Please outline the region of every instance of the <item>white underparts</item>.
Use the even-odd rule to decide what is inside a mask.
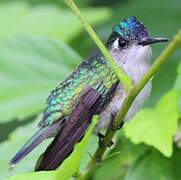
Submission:
[[[150,46],[143,46],[133,45],[130,47],[126,49],[121,50],[119,49],[118,38],[113,44],[111,49],[109,51],[118,66],[131,78],[132,82],[132,86],[136,86],[135,85],[143,76],[148,70],[150,66],[151,49]],[[111,114],[116,115],[117,112],[120,108],[123,102],[125,95],[126,94],[124,89],[120,83],[119,86],[116,91],[111,101],[106,108],[100,115],[98,121],[97,127],[95,128],[95,132],[100,129],[108,127],[110,123],[112,118]],[[149,81],[135,99],[133,103],[125,117],[124,121],[129,121],[136,113],[142,106],[148,98],[151,92],[151,81]]]

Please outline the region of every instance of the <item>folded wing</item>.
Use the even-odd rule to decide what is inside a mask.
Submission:
[[[62,162],[72,151],[75,143],[76,143],[82,138],[91,122],[92,117],[95,113],[97,108],[98,108],[100,102],[101,96],[98,92],[98,91],[90,87],[89,87],[84,90],[83,94],[73,109],[71,117],[66,121],[65,125],[58,134],[53,141],[39,159],[35,169],[36,171],[49,170],[53,170],[57,168]]]

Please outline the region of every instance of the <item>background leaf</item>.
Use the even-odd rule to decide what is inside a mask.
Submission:
[[[45,100],[47,96],[49,91],[55,87],[65,78],[71,73],[73,67],[80,63],[81,59],[76,53],[64,44],[48,38],[44,37],[22,37],[0,42],[0,75],[1,86],[0,93],[0,122],[3,122],[12,120],[16,117],[21,118],[37,113],[45,107]],[[66,61],[66,63],[62,63]]]
[[[172,136],[177,132],[178,124],[179,113],[178,112],[178,105],[177,101],[178,99],[178,95],[179,95],[177,91],[171,90],[173,91],[170,91],[161,98],[154,109],[148,108],[146,108],[136,114],[136,115],[132,120],[126,127],[125,125],[125,135],[129,138],[130,138],[132,142],[137,144],[138,143],[143,142],[147,144],[152,145],[162,152],[165,156],[171,156],[173,143]]]
[[[67,42],[80,33],[83,29],[82,25],[80,24],[78,20],[73,14],[70,10],[64,9],[56,6],[52,4],[48,4],[34,7],[29,6],[26,2],[11,2],[7,3],[1,4],[0,9],[0,20],[1,24],[0,35],[0,40],[5,38],[10,37],[21,34],[32,35],[44,35],[61,40]],[[89,8],[82,11],[89,23],[94,24],[105,21],[105,20],[109,19],[111,15],[111,11],[107,8]],[[6,17],[6,21],[4,21],[4,17]]]
[[[177,68],[177,74],[176,79],[174,85],[174,89],[179,92],[178,103],[178,107],[180,115],[181,113],[181,64],[180,62]]]
[[[150,147],[144,144],[135,145],[133,144],[124,136],[123,131],[119,131],[122,133],[117,133],[117,136],[112,140],[116,143],[111,147],[113,148],[109,148],[107,152],[105,157],[102,162],[91,174],[91,178],[94,180],[103,180],[101,179],[108,180],[120,180],[125,179],[125,176],[128,170],[138,157],[143,155],[147,151],[151,148]]]
[[[162,156],[162,154],[157,151],[153,149],[151,149],[149,150],[138,158],[137,159],[133,164],[129,170],[126,177],[125,176],[125,180],[140,180],[142,179],[153,180],[157,179],[162,180],[179,180],[181,176],[180,166],[181,150],[180,148],[174,147],[174,152],[172,157],[170,158],[169,158]]]
[[[128,172],[127,176],[126,176],[125,180],[138,180],[142,179],[153,180],[157,179],[162,180],[173,180],[174,178],[173,168],[174,168],[170,162],[169,159],[162,156],[158,152],[153,150],[154,151],[149,151],[144,155],[139,158],[133,165]]]
[[[51,180],[55,179],[56,175],[56,172],[54,171],[42,171],[40,172],[32,173],[18,174],[14,176],[4,179],[7,180],[26,180],[24,179],[29,180]]]

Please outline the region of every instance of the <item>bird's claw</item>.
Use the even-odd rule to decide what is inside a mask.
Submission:
[[[99,146],[101,146],[102,147],[103,145],[103,141],[104,135],[99,132],[98,132],[97,136],[99,137],[99,143],[98,141]],[[109,147],[113,147],[111,146],[115,143],[112,141],[111,140],[108,146]]]
[[[115,115],[111,113],[111,121],[108,128],[109,128],[109,130],[115,131],[119,130],[123,127],[124,123],[124,121],[122,121],[117,129],[114,129],[113,127],[113,123]]]
[[[119,126],[117,130],[119,130],[123,127],[124,123],[124,121],[122,121]]]

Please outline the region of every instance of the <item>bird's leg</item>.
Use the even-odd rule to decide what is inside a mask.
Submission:
[[[102,133],[98,132],[97,136],[99,137],[99,146],[103,146],[103,141],[104,135]],[[109,147],[110,147],[115,143],[112,141],[111,140],[108,146]]]
[[[99,146],[102,146],[103,145],[103,141],[104,135],[99,132],[98,132],[97,136],[99,137],[99,143],[98,141]]]
[[[111,120],[109,125],[108,128],[113,131],[119,130],[123,127],[124,123],[124,121],[122,121],[117,129],[113,129],[113,124],[114,118],[116,114],[111,113]]]
[[[122,121],[119,126],[118,129],[119,130],[123,127],[124,123],[124,121]]]

